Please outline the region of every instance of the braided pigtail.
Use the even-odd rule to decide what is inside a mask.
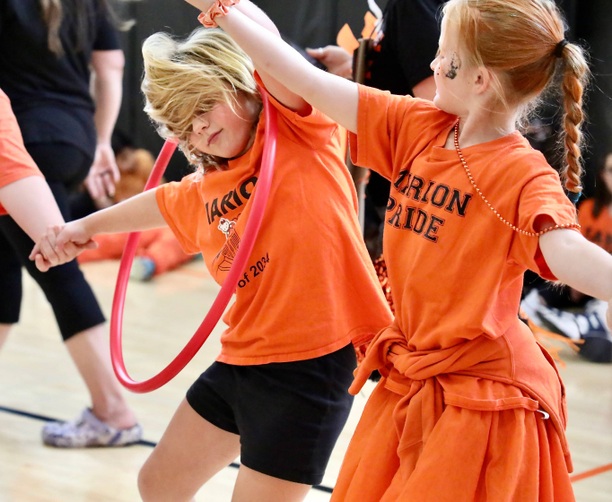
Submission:
[[[562,136],[565,160],[561,175],[567,190],[578,197],[582,190],[581,178],[583,171],[581,149],[583,136],[581,128],[585,118],[585,114],[583,110],[583,94],[589,78],[590,73],[582,49],[578,46],[564,41],[559,44],[560,49],[557,55],[561,58],[562,72],[561,86],[564,111],[563,116],[563,129]]]

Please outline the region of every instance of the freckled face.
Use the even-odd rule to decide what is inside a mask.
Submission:
[[[223,158],[230,159],[242,154],[248,147],[252,137],[254,123],[257,119],[257,107],[244,96],[240,96],[234,111],[227,103],[218,103],[209,111],[195,117],[192,122],[192,131],[189,137],[189,142],[192,147],[203,153]]]
[[[455,30],[443,21],[442,26],[438,52],[435,58],[430,65],[433,72],[436,85],[436,93],[433,100],[434,104],[443,110],[457,115],[461,114],[462,107],[461,104],[465,98],[467,75],[460,56],[458,38],[455,34]]]

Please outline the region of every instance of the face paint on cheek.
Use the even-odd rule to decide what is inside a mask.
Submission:
[[[449,64],[449,69],[446,71],[445,76],[450,79],[455,79],[457,75],[458,70],[460,69],[461,65],[459,58],[456,53],[453,53],[451,60]]]

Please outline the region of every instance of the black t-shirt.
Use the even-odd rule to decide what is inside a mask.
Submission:
[[[433,74],[430,65],[436,54],[439,42],[441,7],[446,0],[390,0],[384,11],[382,28],[383,36],[378,45],[370,52],[365,84],[400,95],[413,94],[413,87]],[[389,182],[373,171],[366,189],[366,203],[379,207],[386,206],[390,187]]]
[[[384,11],[382,29],[383,35],[379,49],[371,52],[368,85],[397,94],[411,94],[414,86],[432,75],[430,64],[436,55],[440,30],[439,24],[440,10],[445,0],[390,0]]]
[[[26,144],[56,142],[71,144],[90,154],[95,150],[96,138],[95,126],[93,121],[94,103],[90,94],[90,63],[93,50],[113,50],[120,49],[118,33],[109,18],[109,14],[99,0],[62,0],[63,20],[60,30],[60,37],[64,52],[63,56],[58,57],[48,49],[46,25],[43,21],[39,0],[0,0],[0,86],[9,97]],[[85,41],[79,45],[75,19],[77,2],[85,3],[87,15],[87,36]]]

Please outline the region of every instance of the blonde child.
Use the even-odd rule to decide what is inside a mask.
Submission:
[[[438,54],[432,63],[437,90],[433,103],[405,96],[397,96],[362,86],[313,68],[240,12],[248,2],[187,0],[204,13],[202,19],[218,23],[252,58],[254,63],[350,131],[351,154],[355,164],[373,169],[392,181],[385,219],[384,247],[395,304],[396,320],[371,343],[350,392],[356,393],[374,368],[384,375],[370,398],[346,455],[332,499],[339,501],[494,501],[515,500],[565,501],[574,499],[568,473],[573,469],[565,433],[566,418],[565,393],[554,363],[517,316],[524,272],[528,269],[609,302],[612,297],[612,257],[579,234],[575,211],[562,186],[558,175],[516,129],[520,120],[547,87],[560,82],[564,103],[564,140],[567,167],[562,176],[568,192],[576,196],[580,189],[580,128],[583,118],[581,102],[588,71],[582,48],[564,39],[565,25],[556,5],[550,0],[452,0],[444,5]]]
[[[239,455],[241,464],[233,494],[233,501],[295,501],[304,499],[311,485],[320,483],[333,446],[348,416],[353,398],[347,392],[356,363],[354,346],[361,346],[392,319],[363,241],[357,217],[357,196],[343,159],[340,127],[258,68],[255,76],[250,59],[220,30],[198,29],[182,42],[160,33],[147,38],[143,47],[145,74],[143,85],[147,111],[165,138],[175,138],[198,171],[179,182],[165,185],[66,225],[56,238],[54,230],[40,244],[41,252],[56,264],[66,258],[63,243],[85,244],[96,234],[137,230],[170,225],[187,252],[201,252],[212,276],[220,283],[226,277],[250,214],[250,199],[257,187],[265,135],[261,92],[270,92],[270,102],[277,115],[278,137],[274,176],[261,229],[236,291],[235,302],[224,319],[228,326],[221,338],[222,350],[217,359],[190,388],[159,443],[140,472],[139,487],[143,500],[190,500],[202,485]],[[248,3],[240,7],[246,15],[262,22],[278,37],[274,27],[258,9]]]

